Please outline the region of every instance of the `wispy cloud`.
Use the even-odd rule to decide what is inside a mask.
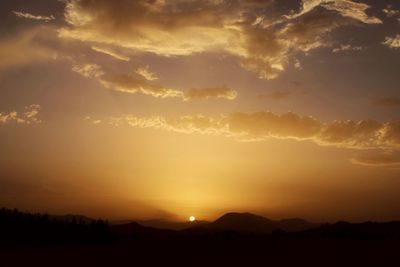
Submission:
[[[96,78],[100,77],[104,75],[104,73],[102,69],[99,65],[95,64],[74,64],[72,67],[72,71],[73,71],[80,74],[81,75],[88,78]]]
[[[184,97],[183,95],[184,100],[209,99],[210,98],[222,98],[230,100],[234,100],[237,96],[238,95],[236,91],[227,87],[215,87],[213,88],[206,88],[190,89],[184,92]]]
[[[17,11],[12,11],[17,17],[22,18],[28,19],[37,20],[48,22],[48,21],[55,20],[55,17],[52,15],[49,16],[35,15],[28,13],[21,12]]]
[[[158,78],[154,73],[150,71],[148,66],[144,67],[137,68],[135,72],[145,78],[145,79],[150,81],[157,80]]]
[[[386,8],[382,9],[382,12],[385,13],[387,17],[393,17],[400,16],[400,11],[396,9],[395,9],[390,5],[389,4]]]
[[[370,6],[366,4],[362,3],[358,3],[350,0],[302,0],[302,9],[299,13],[292,15],[286,17],[293,19],[310,12],[314,9],[318,7],[322,7],[328,10],[336,11],[343,16],[351,18],[362,22],[368,24],[382,24],[382,22],[379,18],[367,15],[366,10],[370,8]]]
[[[400,150],[400,122],[380,122],[372,120],[353,121],[349,120],[343,121],[321,122],[312,117],[305,117],[291,112],[280,115],[269,112],[259,112],[255,113],[238,113],[217,117],[208,117],[201,115],[192,115],[175,118],[169,118],[158,116],[147,118],[138,117],[131,115],[108,119],[108,123],[118,126],[123,124],[141,128],[152,128],[183,133],[195,133],[221,135],[235,138],[246,141],[263,141],[271,138],[301,140],[310,140],[322,146],[332,146],[355,149],[366,150],[372,149],[391,150]]]
[[[350,161],[354,164],[366,166],[379,167],[400,167],[400,157],[399,155],[390,153],[384,154],[377,152],[376,153],[359,156],[351,158]]]
[[[340,46],[333,49],[332,52],[336,53],[346,51],[360,51],[364,49],[364,47],[360,46],[353,46],[349,44],[345,45],[340,45]]]
[[[386,37],[384,42],[382,43],[385,45],[391,48],[395,49],[399,49],[400,47],[400,34],[395,35],[397,36],[391,37]]]
[[[6,112],[1,112],[0,115],[0,125],[3,125],[11,123],[25,124],[29,124],[40,123],[41,121],[38,117],[41,108],[40,105],[35,104],[33,105],[27,106],[24,111],[20,112],[16,111]]]
[[[200,99],[221,98],[229,100],[236,99],[237,93],[235,90],[225,87],[205,88],[197,88],[184,91],[165,87],[159,84],[154,82],[154,75],[149,72],[147,68],[140,68],[139,75],[137,70],[134,74],[106,74],[99,65],[90,63],[88,64],[73,64],[72,71],[76,72],[87,78],[93,78],[97,80],[105,87],[115,91],[132,94],[140,93],[158,98],[179,98],[185,101],[196,100]]]
[[[105,54],[119,60],[126,61],[130,61],[130,58],[121,54],[120,54],[109,48],[103,47],[93,46],[91,47],[94,51]]]

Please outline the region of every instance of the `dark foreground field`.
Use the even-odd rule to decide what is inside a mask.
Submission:
[[[400,224],[396,222],[388,223],[372,223],[358,224],[340,223],[320,226],[307,230],[291,233],[279,230],[268,233],[214,229],[201,226],[179,231],[163,230],[147,227],[134,223],[110,227],[105,221],[85,221],[82,217],[62,218],[51,218],[14,212],[4,215],[4,209],[1,217],[0,254],[0,266],[167,266],[331,266],[400,266]]]
[[[400,242],[392,240],[352,240],[318,239],[298,239],[276,238],[260,240],[226,239],[215,239],[187,238],[180,240],[146,240],[123,243],[119,242],[114,242],[103,244],[78,244],[60,245],[10,246],[1,249],[0,255],[1,259],[1,266],[400,266],[400,260],[399,256]]]

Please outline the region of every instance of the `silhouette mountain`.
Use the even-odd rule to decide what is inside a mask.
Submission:
[[[223,230],[228,230],[242,232],[267,233],[271,233],[276,230],[281,230],[289,232],[304,231],[302,230],[310,229],[319,225],[319,224],[312,223],[301,219],[288,219],[277,221],[271,220],[267,218],[249,213],[240,213],[232,212],[224,215],[212,223],[206,226],[207,228]]]
[[[128,264],[143,266],[259,266],[347,266],[396,266],[388,262],[398,262],[398,249],[400,245],[400,222],[376,222],[357,223],[339,222],[332,224],[323,224],[307,230],[298,230],[316,225],[300,219],[273,220],[249,213],[229,213],[210,223],[204,223],[181,230],[156,229],[133,222],[116,225],[108,225],[107,221],[95,220],[88,224],[77,215],[58,216],[20,212],[16,210],[0,209],[0,255],[2,266],[54,266],[55,261],[60,266],[122,266]],[[182,223],[179,227],[189,225],[194,225],[189,223]]]
[[[242,232],[265,233],[271,233],[276,230],[282,230],[288,232],[296,232],[318,227],[320,224],[309,222],[300,218],[287,219],[276,221],[257,215],[249,213],[243,213],[231,212],[222,216],[213,222],[204,221],[186,222],[173,222],[160,219],[161,220],[149,220],[135,221],[137,224],[155,229],[164,229],[180,231],[185,230],[188,232],[198,232],[233,231]],[[132,222],[130,220],[129,222],[119,223],[120,224],[128,224]]]

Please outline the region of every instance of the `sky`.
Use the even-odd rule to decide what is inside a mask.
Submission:
[[[113,219],[147,219],[186,220],[192,215],[199,219],[214,220],[226,212],[252,212],[274,219],[299,217],[314,221],[331,221],[400,220],[400,59],[400,2],[393,0],[374,1],[370,0],[128,0],[2,0],[0,4],[0,157],[0,206],[25,210],[62,214],[71,213]]]

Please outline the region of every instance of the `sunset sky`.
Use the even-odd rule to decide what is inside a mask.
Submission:
[[[253,212],[273,219],[299,217],[314,221],[353,220],[400,220],[400,2],[396,0],[188,0],[2,0],[0,6],[0,206],[60,214],[71,213],[113,219],[138,219],[159,218],[184,221],[192,215],[199,219],[212,220],[229,211]]]

